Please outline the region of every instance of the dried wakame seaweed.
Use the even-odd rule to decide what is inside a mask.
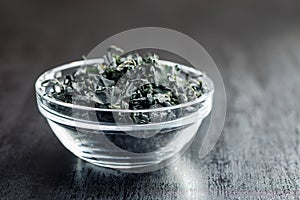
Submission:
[[[126,56],[120,56],[122,50],[113,46],[108,49],[107,55],[104,55],[102,63],[82,65],[75,73],[67,75],[61,79],[52,79],[45,81],[42,85],[45,89],[45,95],[63,102],[108,109],[126,109],[135,110],[165,107],[176,105],[193,100],[201,96],[204,92],[201,79],[201,75],[190,74],[180,69],[177,65],[171,66],[160,63],[158,55],[149,53],[142,56],[136,53],[130,54]],[[153,120],[150,116],[139,114],[131,114],[131,119],[136,123],[140,124],[147,123],[151,123]]]
[[[164,107],[168,107],[184,103],[196,99],[205,93],[205,88],[202,83],[201,74],[199,75],[182,70],[178,65],[171,66],[161,62],[156,54],[150,53],[142,56],[136,53],[133,53],[125,56],[121,56],[122,50],[116,47],[110,47],[107,53],[103,58],[103,63],[85,64],[77,68],[76,73],[69,74],[56,79],[51,79],[47,80],[42,83],[45,93],[49,97],[66,103],[106,109],[96,112],[96,117],[99,122],[110,123],[124,123],[145,124],[168,121],[182,117],[184,114],[182,109],[173,109],[170,111],[161,111],[150,112],[146,109],[151,109]],[[153,152],[168,144],[178,133],[179,129],[165,128],[154,135],[143,137],[139,137],[148,131],[136,133],[118,131],[115,133],[112,131],[103,131],[106,137],[114,144],[120,148],[131,152],[142,153]],[[132,110],[145,110],[142,112],[136,112],[118,113],[114,115],[111,109]],[[67,112],[73,115],[72,110],[63,110],[64,114]],[[74,114],[85,115],[90,115],[85,113],[78,113],[78,111]],[[185,109],[192,109],[191,106]]]

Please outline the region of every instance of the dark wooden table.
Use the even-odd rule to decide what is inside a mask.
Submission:
[[[122,1],[118,2],[72,1],[19,1],[13,0],[0,2],[0,148],[0,199],[300,199],[300,31],[300,2],[284,1],[194,1],[190,2],[158,1]],[[40,73],[56,65],[79,59],[97,44],[108,37],[121,31],[139,26],[162,26],[180,31],[196,39],[207,49],[218,65],[224,79],[228,100],[228,109],[226,121],[222,136],[212,152],[202,160],[198,158],[199,141],[195,140],[191,147],[178,162],[167,168],[155,172],[142,174],[130,174],[93,166],[78,159],[65,149],[52,133],[44,118],[37,111],[34,93],[34,82]]]

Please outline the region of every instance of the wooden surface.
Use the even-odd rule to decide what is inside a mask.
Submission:
[[[19,1],[13,0],[0,3],[0,134],[0,199],[300,199],[300,88],[300,5],[295,1],[194,1],[190,2],[158,1],[137,2],[131,1],[110,2],[66,1]],[[162,26],[180,31],[199,41],[208,51],[219,67],[225,83],[228,100],[228,109],[226,122],[222,136],[212,152],[204,159],[198,159],[199,143],[197,139],[181,159],[170,167],[152,173],[140,174],[129,174],[93,166],[76,158],[60,144],[38,111],[36,106],[33,85],[39,74],[53,66],[79,59],[101,41],[110,36],[124,30],[142,26]]]

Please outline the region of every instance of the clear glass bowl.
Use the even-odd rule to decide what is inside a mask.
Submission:
[[[56,100],[45,95],[41,83],[46,80],[54,78],[61,78],[68,74],[74,73],[80,66],[88,64],[103,63],[103,59],[90,59],[92,60],[77,61],[51,69],[40,76],[37,80],[35,85],[38,108],[42,114],[47,120],[51,128],[62,144],[74,154],[80,158],[96,165],[131,172],[144,172],[156,170],[169,164],[181,156],[190,145],[203,119],[210,113],[212,106],[214,87],[211,79],[201,72],[190,67],[167,61],[159,61],[163,64],[166,64],[171,66],[178,65],[181,70],[200,75],[206,90],[202,96],[192,101],[174,106],[141,110],[105,109],[79,105],[75,103],[66,103]],[[122,119],[133,115],[146,115],[158,120],[147,124],[136,124],[122,121]],[[112,121],[103,121],[101,116],[105,116]]]

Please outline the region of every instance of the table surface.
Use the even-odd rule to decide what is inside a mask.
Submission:
[[[0,199],[300,199],[300,107],[299,103],[300,95],[300,4],[292,1],[239,1],[231,0],[222,2],[210,1],[146,1],[101,2],[59,1],[0,1],[0,61]],[[197,138],[181,159],[169,167],[154,172],[142,174],[131,174],[93,166],[77,158],[64,148],[51,131],[45,120],[37,110],[33,85],[39,74],[53,66],[79,59],[101,41],[112,35],[124,30],[142,26],[159,26],[178,30],[194,38],[204,46],[213,58],[221,71],[225,84],[228,104],[226,121],[222,135],[215,147],[204,159],[199,159],[199,142]]]

